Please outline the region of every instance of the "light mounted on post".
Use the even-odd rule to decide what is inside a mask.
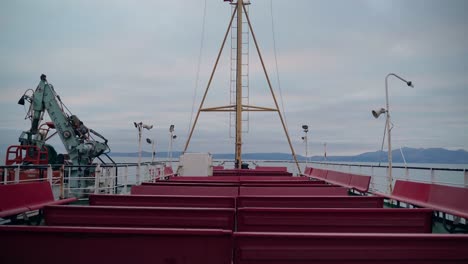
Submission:
[[[408,87],[414,88],[413,83],[405,79],[394,73],[389,73],[385,78],[385,86],[386,104],[386,108],[381,108],[378,110],[373,110],[372,113],[375,118],[378,118],[381,114],[386,113],[386,130],[388,141],[388,193],[391,194],[393,190],[392,163],[392,158],[391,135],[391,117],[389,108],[390,108],[389,104],[388,87],[388,79],[392,76],[398,79],[407,84]]]
[[[142,149],[141,142],[143,128],[149,130],[153,128],[153,125],[150,125],[144,124],[141,122],[133,122],[133,123],[136,129],[137,127],[138,133],[138,167],[136,176],[137,178],[137,185],[140,181],[140,171],[141,157],[141,153]],[[151,144],[152,143],[148,142],[149,139],[146,140],[146,141]]]
[[[372,115],[376,118],[377,118],[382,114],[386,113],[387,111],[383,108],[378,109],[380,110],[372,110]]]
[[[142,127],[148,130],[152,129],[153,127],[153,125],[151,125],[143,124]]]
[[[303,133],[304,131],[304,136],[303,136],[300,138],[304,141],[305,145],[305,153],[306,161],[306,165],[307,167],[308,157],[308,137],[307,133],[309,132],[309,126],[307,125],[302,125]]]
[[[21,97],[18,102],[19,105],[24,105],[25,103],[25,95],[21,96]]]
[[[146,138],[146,141],[147,143],[152,145],[152,161],[153,163],[156,155],[155,146],[155,142],[156,144],[155,140],[151,140],[150,138]]]
[[[173,140],[177,138],[176,134],[175,136],[174,133],[174,125],[170,125],[169,131],[170,133],[169,147],[168,154],[168,159],[170,163],[170,167],[172,168],[172,152]]]

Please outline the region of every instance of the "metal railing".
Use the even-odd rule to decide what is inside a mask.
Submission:
[[[421,166],[393,166],[393,180],[392,184],[393,186],[396,180],[402,180],[419,182],[445,185],[468,188],[468,168],[458,168],[436,167],[429,166],[425,167]],[[313,167],[351,173],[371,176],[370,191],[373,192],[375,191],[383,193],[387,193],[387,176],[388,166],[384,165],[364,164],[338,163],[330,162],[307,162]]]
[[[164,175],[165,162],[146,162],[139,165],[135,163],[99,164],[84,166],[62,165],[28,165],[0,166],[0,184],[15,184],[40,181],[49,181],[53,189],[54,195],[56,199],[72,197],[86,198],[90,194],[125,194],[129,193],[131,186],[140,184],[145,181],[149,182],[153,182],[157,179],[166,177],[171,175]],[[79,173],[85,176],[73,176],[77,170],[81,172],[86,171],[90,173]]]

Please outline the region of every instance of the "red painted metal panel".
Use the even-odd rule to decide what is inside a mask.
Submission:
[[[12,215],[32,210],[37,210],[48,204],[59,204],[68,203],[77,200],[73,198],[55,201],[53,195],[51,187],[49,182],[35,182],[31,183],[24,183],[18,184],[0,185],[0,212],[4,212],[0,215],[3,217]]]
[[[260,170],[262,171],[266,171],[283,172],[287,172],[287,167],[282,167],[266,166],[256,166],[255,170],[260,171]]]
[[[347,173],[340,172],[331,170],[329,170],[327,174],[327,181],[331,183],[340,185],[345,187],[349,187],[349,184],[351,180],[351,175]]]
[[[27,212],[28,210],[27,206],[28,202],[23,192],[28,191],[35,190],[29,187],[37,186],[36,184],[30,185],[32,184],[11,184],[9,185],[0,185],[0,212],[20,208],[25,208]]]
[[[191,196],[162,196],[140,195],[90,195],[89,200],[90,205],[111,206],[134,206],[157,207],[184,207],[207,208],[236,208],[236,199],[233,197],[213,197]]]
[[[434,184],[432,184],[428,200],[430,207],[438,211],[446,212],[448,213],[466,218],[468,218],[468,188],[464,188],[449,186]]]
[[[287,197],[276,197],[272,196],[270,197],[242,196],[237,198],[238,208],[245,207],[263,207],[286,208],[383,208],[383,197],[371,196],[325,196],[303,197],[304,196],[295,197],[291,196]]]
[[[37,210],[42,208],[48,205],[61,205],[68,204],[77,200],[77,198],[68,198],[66,199],[62,199],[54,201],[38,203],[36,203],[29,205],[29,209],[32,210]]]
[[[249,182],[245,182],[241,183],[241,186],[252,187],[256,186],[259,187],[267,187],[271,186],[272,187],[276,186],[287,187],[331,187],[332,185],[327,184],[323,181],[253,181]],[[333,186],[337,186],[339,185],[335,185]]]
[[[133,186],[131,190],[131,194],[144,195],[165,195],[188,196],[227,196],[234,197],[238,196],[239,187],[235,186],[156,186],[140,185],[138,186]]]
[[[164,169],[164,175],[170,175],[174,174],[172,167],[168,166],[165,166]]]
[[[312,172],[313,168],[311,167],[306,167],[303,173],[305,175],[310,175]]]
[[[306,177],[300,177],[282,176],[240,176],[239,179],[241,182],[258,181],[308,181],[310,180]]]
[[[156,182],[143,182],[142,185],[149,186],[203,186],[207,187],[226,186],[231,186],[238,187],[240,183],[226,182],[201,182],[193,181],[195,182],[181,181],[158,181]]]
[[[450,235],[416,234],[348,234],[298,233],[234,233],[235,254],[234,264],[307,264],[311,263],[322,264],[336,264],[340,263],[355,264],[370,263],[377,264],[400,263],[418,263],[433,264],[456,263],[468,263],[468,235],[456,236]]]
[[[64,264],[101,263],[124,264],[132,263],[145,264],[170,264],[187,263],[232,264],[232,232],[219,230],[163,229],[106,228],[76,227],[26,227],[0,226],[0,263],[31,263]]]
[[[358,175],[354,174],[350,174],[351,176],[351,180],[349,184],[351,187],[361,192],[367,192],[368,190],[371,178],[370,176]]]
[[[239,187],[240,185],[245,186],[281,186],[285,187],[306,186],[329,187],[329,185],[326,185],[324,181],[255,181],[233,182],[218,182],[196,181],[191,182],[187,181],[159,181],[154,183],[148,182],[143,182],[142,185],[149,186],[202,186],[206,187],[227,186]]]
[[[47,225],[66,226],[85,226],[130,227],[163,228],[183,228],[206,229],[219,229],[234,230],[235,209],[231,209],[225,208],[221,209],[217,208],[179,208],[135,207],[88,206],[46,206],[44,210],[45,221]]]
[[[15,207],[17,208],[7,209],[3,209],[3,207],[0,211],[0,218],[6,218],[10,217],[30,211],[29,208],[25,207]]]
[[[416,205],[422,207],[426,207],[436,211],[444,212],[450,214],[466,218],[468,218],[468,206],[465,201],[468,199],[468,189],[434,184],[397,180],[393,191],[392,195],[379,194],[379,195],[399,201]]]
[[[223,170],[219,170],[213,171],[213,176],[292,176],[292,173],[281,171],[270,171],[272,170],[265,171],[261,170],[241,169],[227,169]]]
[[[348,194],[348,189],[341,187],[320,187],[316,186],[306,187],[302,186],[292,187],[271,186],[265,187],[247,187],[241,186],[239,189],[239,195],[242,196],[343,196]]]
[[[401,197],[407,199],[414,200],[420,202],[425,203],[428,201],[430,189],[431,185],[429,184],[416,182],[406,181],[397,180],[394,187],[393,191],[392,196],[396,196]]]
[[[311,176],[316,178],[325,179],[327,178],[327,173],[328,171],[323,169],[313,168],[313,169],[310,175]]]
[[[357,209],[351,208],[317,208],[313,209],[307,208],[239,208],[237,220],[238,226],[238,231],[257,232],[348,232],[359,233],[429,233],[432,231],[432,210],[424,209],[395,209],[373,208],[361,208]]]
[[[239,176],[189,176],[178,176],[176,177],[170,177],[169,180],[172,181],[180,181],[185,182],[183,181],[196,182],[239,182]]]

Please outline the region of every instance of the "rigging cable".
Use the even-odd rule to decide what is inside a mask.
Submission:
[[[384,143],[386,136],[388,119],[386,119],[386,121],[384,129],[384,133],[382,141],[381,148],[379,155],[379,165],[378,163],[379,167],[381,165],[382,157],[381,155],[383,151]],[[391,121],[390,123],[391,125],[390,130],[392,130],[394,126],[394,125]],[[403,157],[403,154],[401,151],[402,155]],[[393,155],[392,153],[391,155]],[[403,158],[404,160],[404,157]]]
[[[197,68],[196,79],[195,87],[192,100],[192,104],[191,115],[188,130],[187,134],[188,133],[189,135],[192,125],[195,106],[195,102],[200,79],[200,72],[202,55],[204,44],[205,27],[207,2],[207,0],[205,0],[204,3],[203,18],[202,25],[201,38],[200,45]]]
[[[381,164],[382,158],[382,154],[385,140],[386,136],[386,131],[388,118],[385,123],[383,136],[382,141],[381,148],[379,154],[379,161],[378,166],[382,165]]]
[[[286,129],[288,132],[288,128],[285,111],[284,104],[281,87],[279,71],[277,56],[277,52],[276,41],[274,21],[273,10],[273,0],[270,0],[270,8],[271,18],[272,30],[273,42],[274,54],[276,71],[277,81],[279,92],[280,94],[281,104],[284,120]]]

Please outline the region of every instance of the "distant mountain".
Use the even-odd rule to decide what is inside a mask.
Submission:
[[[468,152],[464,150],[449,150],[441,148],[430,148],[426,149],[420,148],[408,148],[404,147],[402,151],[407,163],[434,163],[457,164],[468,164]],[[374,152],[368,152],[352,156],[327,156],[327,161],[342,162],[387,162],[387,151],[376,151]],[[292,155],[285,153],[247,153],[243,155],[243,159],[250,160],[292,160]],[[403,163],[404,161],[400,150],[398,149],[392,151],[392,158],[394,163]],[[112,156],[117,157],[138,157],[138,153],[114,153],[109,154]],[[213,159],[234,159],[234,154],[213,154]],[[308,159],[312,161],[323,161],[323,156],[313,156]],[[155,156],[158,158],[167,158],[167,152],[160,152]],[[142,157],[151,157],[151,152],[142,151]],[[173,157],[179,157],[182,152],[173,152]],[[298,160],[305,160],[305,156],[297,155]]]

